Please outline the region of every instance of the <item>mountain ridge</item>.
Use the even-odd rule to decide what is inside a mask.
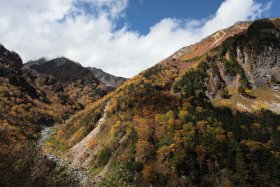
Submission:
[[[195,57],[200,56],[214,48],[220,45],[225,39],[241,32],[245,30],[249,27],[252,22],[253,21],[238,21],[232,26],[228,27],[228,28],[217,31],[198,42],[194,44],[190,45],[186,47],[183,47],[166,59],[165,59],[161,62],[163,63],[167,60],[187,60]],[[194,50],[198,50],[196,49],[201,48],[196,54],[192,54]]]
[[[185,47],[156,65],[128,80],[118,88],[89,104],[83,109],[72,115],[70,119],[63,121],[41,147],[42,156],[39,163],[32,164],[31,170],[37,175],[24,176],[30,184],[39,184],[47,186],[58,186],[72,184],[76,186],[256,186],[279,186],[280,150],[280,128],[279,124],[280,114],[280,79],[279,75],[280,65],[280,18],[257,20],[251,23],[237,23],[234,27],[217,32],[191,47]],[[42,100],[56,84],[63,84],[53,80],[54,76],[49,76],[42,86],[37,86],[41,81],[33,81],[33,74],[44,77],[35,70],[29,71],[26,66],[22,71],[27,83],[34,87],[36,93],[34,97]],[[77,175],[70,173],[72,167],[86,175],[82,180]],[[0,58],[4,62],[9,62],[8,58],[15,59],[9,56],[4,59]],[[44,96],[38,88],[46,89]],[[13,74],[5,74],[3,80],[7,82],[5,78]],[[13,66],[14,62],[10,62],[7,66]],[[60,166],[60,161],[68,164]],[[43,101],[47,104],[53,102]],[[61,85],[64,90],[66,85]]]
[[[57,68],[65,63],[73,63],[78,65],[83,68],[90,70],[94,76],[95,77],[97,78],[99,82],[103,83],[104,85],[108,87],[109,90],[112,90],[118,87],[124,82],[128,79],[122,77],[118,77],[105,72],[103,70],[93,67],[84,67],[79,63],[71,60],[65,57],[59,57],[61,58],[57,58],[50,60],[45,59],[47,58],[39,58],[41,59],[26,62],[25,65],[35,68],[34,65],[42,66],[42,69],[45,69],[46,64],[51,64],[49,63],[55,62],[56,64],[52,65],[54,70],[56,68]],[[43,73],[47,73],[48,75],[48,71]]]
[[[70,98],[77,101],[85,106],[98,99],[105,95],[109,91],[104,84],[97,79],[92,73],[91,71],[83,67],[78,63],[70,60],[64,57],[47,61],[43,59],[24,64],[24,67],[28,68],[47,75],[55,77],[57,80],[61,82],[64,89],[68,94]]]
[[[186,50],[186,55],[181,55],[178,59],[168,58],[153,67],[146,70],[126,82],[116,90],[72,117],[70,121],[59,128],[59,133],[52,138],[66,146],[66,153],[56,148],[55,143],[51,143],[45,148],[52,152],[69,155],[70,162],[78,156],[80,166],[89,172],[86,185],[90,186],[96,183],[103,185],[162,186],[207,185],[236,186],[270,184],[279,185],[278,176],[271,168],[280,161],[277,156],[280,148],[276,140],[280,139],[278,130],[280,94],[278,90],[279,84],[278,74],[280,65],[278,47],[279,43],[279,19],[272,20],[262,19],[249,24],[247,29],[242,28],[218,39],[214,40],[215,36],[210,36],[212,43],[207,39],[202,41],[202,49],[195,54]],[[99,118],[92,115],[103,113],[107,102],[111,103],[105,112],[108,117],[103,123],[98,125],[99,131],[91,140],[87,140],[85,152],[78,155],[70,150],[97,128]],[[255,170],[265,169],[269,174],[270,181]],[[96,181],[96,177],[100,172],[104,178]],[[254,159],[255,150],[259,153],[258,159]],[[264,162],[260,163],[259,158],[263,158]],[[203,52],[208,49],[207,53]]]

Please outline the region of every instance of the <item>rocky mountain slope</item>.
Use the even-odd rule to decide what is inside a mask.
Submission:
[[[101,84],[100,83],[105,85],[107,90],[113,90],[115,89],[124,83],[127,79],[122,77],[117,77],[108,73],[107,73],[100,69],[92,67],[83,68],[79,63],[70,60],[65,58],[59,58],[51,60],[47,60],[44,58],[40,58],[40,59],[32,61],[28,61],[25,65],[37,70],[38,71],[42,73],[55,76],[59,80],[63,82],[68,81],[72,81],[69,79],[75,80],[82,79],[86,78],[81,76],[81,74],[85,74],[87,76],[92,76],[93,73],[93,75],[96,79],[91,78],[89,79],[94,83],[92,84],[96,84],[96,80],[97,79],[98,80],[98,84]],[[89,74],[89,69],[92,73],[92,74]],[[71,68],[65,66],[72,66]],[[69,76],[71,75],[76,75],[74,76]]]
[[[96,100],[100,98],[108,92],[104,84],[97,79],[91,72],[91,71],[83,67],[78,63],[72,61],[66,58],[62,58],[52,59],[54,60],[47,61],[43,58],[36,61],[31,61],[24,65],[38,72],[55,77],[61,84],[64,90],[69,96],[72,99],[79,102],[84,106],[86,106]]]
[[[108,87],[112,87],[110,88],[114,89],[122,85],[127,79],[122,77],[117,77],[108,73],[107,73],[100,69],[92,67],[87,67],[87,69],[89,69],[94,75],[97,79],[103,83]]]
[[[79,166],[89,177],[80,185],[91,186],[239,186],[279,186],[280,150],[280,136],[279,115],[280,93],[279,89],[280,83],[279,71],[280,67],[280,19],[264,19],[253,22],[240,22],[229,28],[216,33],[197,44],[182,49],[170,57],[126,82],[122,86],[76,114],[66,123],[61,126],[48,141],[45,150],[69,161],[73,165]]]

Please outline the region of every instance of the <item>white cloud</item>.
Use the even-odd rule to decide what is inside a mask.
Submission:
[[[24,61],[35,59],[45,56],[49,58],[54,58],[60,56],[65,56],[79,62],[85,66],[91,66],[101,68],[110,73],[121,76],[130,77],[151,66],[158,62],[183,46],[189,45],[218,30],[229,26],[240,20],[250,20],[260,17],[264,12],[268,10],[271,4],[269,3],[265,5],[258,3],[254,0],[227,0],[223,2],[215,14],[210,17],[203,20],[181,20],[166,18],[160,21],[150,28],[150,32],[146,35],[142,35],[134,31],[130,31],[126,27],[116,30],[116,20],[123,16],[129,3],[128,0],[50,0],[46,1],[30,0],[9,0],[8,4],[6,0],[0,0],[0,42],[10,49],[14,50],[20,54]],[[90,7],[93,12],[89,13],[82,8],[85,3]],[[78,4],[82,6],[73,6]]]
[[[270,2],[265,5],[260,4],[253,0],[228,0],[224,2],[223,2],[217,11],[215,16],[204,24],[202,31],[204,36],[212,33],[218,30],[229,26],[233,24],[238,21],[253,20],[259,17],[270,8],[271,4],[271,2]]]

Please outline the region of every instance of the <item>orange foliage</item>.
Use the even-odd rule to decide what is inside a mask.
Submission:
[[[150,182],[152,181],[153,171],[152,167],[147,165],[145,165],[143,169],[143,177],[145,181]]]
[[[136,160],[139,162],[143,162],[147,160],[151,154],[153,150],[153,145],[149,143],[150,142],[143,140],[141,140],[137,142],[136,147]]]
[[[134,121],[136,121],[138,125],[136,127],[137,134],[138,136],[138,140],[148,140],[150,138],[151,132],[151,127],[149,123],[149,120],[144,118],[141,118],[137,116],[135,118],[134,116]]]
[[[76,131],[68,143],[69,147],[73,146],[75,144],[79,141],[80,141],[84,134],[85,129],[83,128],[85,127],[82,127]]]

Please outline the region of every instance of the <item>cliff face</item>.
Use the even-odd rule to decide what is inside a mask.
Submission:
[[[273,21],[269,20],[260,20],[255,22],[245,31],[224,41],[220,46],[210,52],[205,60],[210,66],[208,70],[209,77],[205,83],[207,96],[216,103],[217,99],[221,103],[221,98],[224,98],[226,102],[235,108],[238,108],[242,110],[252,111],[262,105],[276,112],[280,111],[278,106],[272,103],[278,103],[279,81],[279,69],[280,71],[279,48],[280,41],[279,36],[279,22],[277,19]],[[244,98],[237,96],[238,94],[241,94]],[[261,97],[266,94],[267,99]],[[267,100],[264,104],[261,100]],[[263,90],[260,92],[260,88]],[[241,108],[237,106],[238,104]]]
[[[237,56],[237,60],[243,68],[246,73],[246,75],[251,83],[252,83],[253,87],[260,87],[265,86],[273,88],[274,90],[278,90],[280,89],[279,85],[280,75],[279,73],[280,69],[280,51],[278,47],[274,46],[266,46],[264,50],[261,53],[254,56],[252,54],[244,53],[242,54],[240,50],[236,50]]]

